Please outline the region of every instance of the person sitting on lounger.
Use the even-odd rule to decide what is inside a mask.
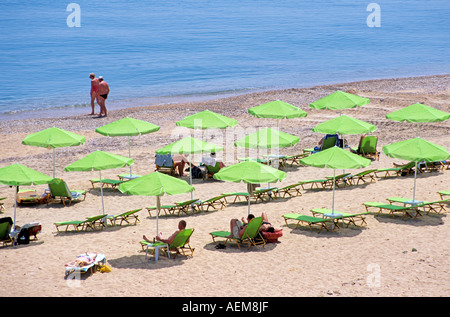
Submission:
[[[161,232],[157,237],[156,235],[155,240],[165,243],[169,244],[170,245],[173,241],[179,232],[180,232],[185,229],[187,224],[185,220],[180,220],[178,224],[178,230],[175,231],[172,235],[167,238],[163,238],[161,234]],[[143,235],[143,239],[148,242],[152,243],[154,242],[145,236],[147,235]]]
[[[236,238],[240,238],[244,235],[245,229],[247,225],[251,220],[255,218],[253,214],[249,214],[247,218],[247,223],[244,218],[243,216],[240,221],[235,218],[231,219],[230,224],[230,228],[231,236],[229,237]]]

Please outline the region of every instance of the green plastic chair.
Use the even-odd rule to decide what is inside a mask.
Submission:
[[[218,172],[220,171],[221,167],[219,162],[215,162],[217,163],[213,166],[209,165],[205,165],[207,172],[206,174],[207,178],[213,178],[213,175]]]
[[[66,182],[60,178],[55,178],[52,183],[48,184],[50,192],[52,199],[60,199],[63,204],[66,205],[65,202],[67,200],[69,201],[69,205],[74,201],[78,201],[85,200],[86,195],[86,191],[82,190],[69,190],[68,186]],[[48,200],[47,205],[48,203],[52,200]]]
[[[239,249],[240,249],[240,244],[248,244],[248,250],[252,245],[254,246],[261,245],[265,246],[265,241],[263,237],[260,233],[260,228],[263,221],[262,217],[256,217],[248,223],[243,234],[241,238],[232,237],[231,233],[227,231],[219,231],[211,232],[210,234],[212,237],[214,244],[216,244],[216,238],[226,238],[224,244],[232,240],[236,242]]]
[[[369,135],[361,138],[359,146],[356,148],[351,148],[351,151],[362,156],[372,158],[379,160],[379,152],[377,151],[377,147],[378,137],[373,135]]]
[[[13,225],[13,222],[11,217],[0,218],[0,242],[4,245],[8,243],[13,243],[13,241],[11,238],[10,234],[12,225]]]
[[[189,241],[195,229],[191,228],[189,229],[185,229],[179,232],[175,237],[173,241],[169,245],[167,249],[166,243],[158,241],[159,242],[152,243],[144,240],[140,242],[142,249],[146,248],[146,256],[149,248],[153,249],[152,254],[154,253],[155,249],[159,249],[163,251],[170,259],[170,254],[174,252],[174,259],[178,254],[186,256],[193,256],[195,248],[190,247]]]

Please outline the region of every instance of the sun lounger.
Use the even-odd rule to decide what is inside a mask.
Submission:
[[[238,161],[242,162],[243,161],[252,161],[257,162],[263,164],[268,164],[269,162],[269,160],[265,159],[256,158],[242,157],[243,158],[238,158]]]
[[[94,188],[94,184],[102,182],[102,187],[104,188],[105,186],[110,187],[114,190],[116,189],[118,185],[119,185],[124,182],[120,180],[110,179],[100,179],[91,179],[90,181],[92,185],[92,188]]]
[[[120,181],[126,181],[141,177],[141,175],[131,174],[130,176],[130,173],[125,173],[117,175]]]
[[[329,176],[325,178],[329,180],[330,180],[331,184],[333,183],[333,179],[334,179],[335,185],[335,187],[340,187],[342,184],[345,188],[345,186],[353,184],[352,183],[352,182],[347,180],[347,177],[351,174],[349,173],[345,173],[343,174],[337,175],[333,177],[334,176]]]
[[[241,201],[241,197],[244,197],[246,202],[247,200],[248,202],[248,196],[249,196],[248,192],[237,192],[231,193],[231,192],[229,193],[225,193],[221,194],[224,195],[225,203],[229,203],[228,202],[226,198],[230,196],[234,196],[235,197],[233,201],[234,204],[237,200],[240,201]]]
[[[89,228],[96,230],[99,228],[102,229],[106,226],[105,225],[103,218],[107,217],[105,215],[97,215],[99,216],[88,217],[84,220],[79,221],[73,220],[75,221],[67,221],[54,223],[56,227],[58,232],[60,232],[59,227],[63,226],[67,226],[66,227],[65,231],[67,232],[69,227],[73,227],[76,231],[84,230],[85,232]]]
[[[86,196],[86,191],[82,190],[69,190],[68,186],[66,182],[60,178],[54,178],[52,182],[48,184],[49,188],[49,193],[52,198],[48,200],[47,205],[51,200],[59,199],[63,205],[66,205],[66,201],[69,201],[69,205],[74,201],[78,201],[85,200]]]
[[[392,176],[407,176],[415,173],[414,172],[415,162],[411,162],[403,165],[398,165],[395,167],[391,168],[377,169],[375,172],[376,176],[379,177],[377,173],[384,174],[384,176],[382,177],[386,178]]]
[[[377,150],[378,137],[373,135],[367,135],[361,137],[359,145],[357,148],[351,148],[351,151],[356,154],[360,155],[367,158],[374,158],[375,160],[379,160],[379,155],[381,154]]]
[[[421,215],[418,206],[402,206],[394,205],[386,203],[378,202],[367,202],[362,204],[366,207],[366,211],[370,212],[370,208],[376,208],[378,211],[377,216],[381,214],[382,212],[387,211],[394,219],[396,213],[401,213],[402,215],[402,220],[407,216],[412,218],[416,218],[419,215]]]
[[[140,221],[139,217],[137,213],[143,209],[135,209],[116,215],[108,215],[104,218],[107,220],[105,221],[110,220],[111,224],[115,226],[120,219],[119,227],[124,221],[129,224],[130,224],[130,220],[134,220],[134,224],[136,225]]]
[[[174,210],[174,209],[178,206],[174,204],[172,205],[162,205],[160,206],[160,210],[158,214],[158,216],[161,216],[161,212],[164,212],[165,215],[172,215]],[[152,217],[151,211],[155,211],[157,210],[157,206],[152,206],[148,207],[144,207],[146,208],[148,212],[150,217]]]
[[[172,215],[176,215],[178,216],[182,213],[189,215],[189,211],[193,211],[191,212],[194,213],[201,211],[200,207],[199,206],[199,200],[197,199],[191,199],[193,200],[189,200],[180,202],[175,202],[175,207],[173,208]]]
[[[343,221],[342,222],[347,225],[345,226],[347,227],[351,224],[357,226],[357,222],[359,222],[361,226],[368,223],[364,220],[366,219],[366,215],[371,214],[368,212],[363,212],[351,214],[352,213],[347,213],[339,211],[335,211],[333,212],[342,216],[336,219]],[[320,215],[331,214],[332,210],[331,209],[321,208],[315,208],[311,210],[311,211],[314,217],[315,216]]]
[[[348,182],[353,184],[354,185],[359,185],[359,182],[362,181],[362,183],[370,182],[376,182],[375,173],[378,170],[374,169],[369,169],[353,175],[349,175],[347,178],[347,180]]]
[[[155,157],[155,170],[162,173],[168,174],[172,176],[178,175],[178,173],[176,170],[173,159],[173,155],[169,154],[156,154]]]
[[[65,271],[65,277],[66,277],[72,274],[80,274],[85,273],[89,271],[93,273],[100,269],[106,262],[106,258],[104,254],[86,253],[80,255],[73,261],[66,264]],[[80,261],[77,261],[77,259],[81,259],[85,260],[86,258],[94,260],[92,262],[86,265],[82,265]]]
[[[281,195],[283,195],[282,198],[285,198],[287,194],[289,197],[300,196],[302,195],[302,193],[298,187],[301,185],[298,183],[290,185],[280,188],[278,188],[277,191],[278,196],[281,197]]]
[[[298,165],[303,165],[300,163],[300,159],[301,159],[308,156],[311,153],[309,152],[305,153],[299,154],[298,155],[286,156],[284,158],[285,163],[284,164],[285,166],[289,164],[289,160],[290,162],[290,166],[291,168],[294,164],[294,163]]]
[[[266,201],[265,200],[266,197],[268,201],[271,200],[275,200],[278,190],[278,188],[274,187],[271,188],[267,188],[257,189],[253,192],[253,196],[255,199],[255,203],[257,203],[259,199],[262,202]]]
[[[282,215],[285,221],[287,226],[289,226],[288,221],[289,220],[297,221],[296,222],[294,229],[297,229],[300,224],[307,224],[311,232],[313,231],[312,226],[318,226],[318,232],[319,234],[323,228],[328,231],[332,231],[339,227],[335,218],[321,218],[300,214],[294,213],[287,214]]]
[[[227,195],[224,194],[211,198],[207,200],[199,200],[196,202],[198,206],[202,211],[209,211],[209,208],[212,208],[212,210],[221,210],[226,207],[226,202],[225,198],[226,196]],[[205,209],[206,206],[206,210]]]
[[[312,185],[310,187],[310,189],[314,189],[314,187],[317,189],[323,189],[328,188],[332,189],[332,184],[333,184],[332,180],[328,179],[314,179],[316,180],[311,180],[301,181],[298,183],[304,190],[304,185],[308,184]]]
[[[47,194],[43,194],[41,195],[37,194],[36,190],[32,189],[24,189],[26,190],[21,190],[17,193],[16,198],[18,204],[34,204],[38,203],[40,204],[47,203],[49,199],[49,195]]]
[[[440,195],[441,199],[444,199],[445,196],[450,196],[450,191],[438,191],[437,193]]]
[[[192,235],[195,229],[191,228],[189,229],[185,229],[181,231],[177,234],[172,242],[169,246],[165,243],[158,241],[154,243],[149,242],[144,240],[140,241],[141,247],[146,250],[146,257],[150,248],[153,254],[155,253],[155,249],[158,253],[160,250],[170,258],[170,253],[174,253],[174,260],[178,254],[186,256],[192,256],[194,252],[195,248],[192,248],[189,243]],[[157,254],[156,259],[157,261]]]
[[[262,217],[256,217],[248,223],[243,234],[241,238],[234,237],[229,231],[216,231],[209,233],[212,237],[213,243],[216,244],[216,238],[224,238],[225,240],[224,245],[229,241],[233,241],[237,243],[238,248],[240,249],[240,244],[248,244],[248,250],[252,246],[263,245],[263,247],[266,243],[263,236],[261,235],[260,230],[263,221]]]
[[[42,226],[40,222],[35,222],[31,223],[28,223],[19,228],[22,230],[26,229],[27,230],[30,237],[30,239],[32,235],[34,238],[32,239],[37,240],[37,234],[41,232],[42,228]]]

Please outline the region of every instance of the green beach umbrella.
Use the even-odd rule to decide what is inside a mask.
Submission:
[[[335,133],[343,135],[362,134],[374,132],[377,128],[376,126],[358,119],[345,115],[341,115],[337,117],[324,122],[319,124],[312,129],[313,132],[328,134],[335,134]]]
[[[181,120],[176,122],[176,126],[181,126],[193,129],[224,129],[230,127],[234,127],[238,123],[236,120],[219,114],[208,110],[205,110],[188,116]]]
[[[15,186],[16,188],[15,192],[18,193],[18,186],[38,185],[43,184],[47,184],[52,182],[53,178],[21,164],[16,163],[5,167],[0,168],[0,184],[11,186]],[[14,228],[16,221],[16,212],[17,200],[15,197],[14,216]]]
[[[333,177],[333,188],[332,211],[331,216],[339,215],[334,213],[335,180],[335,173],[336,169],[357,169],[369,166],[372,162],[370,160],[360,156],[352,153],[341,148],[335,146],[328,149],[318,152],[300,160],[300,163],[311,166],[321,168],[330,168],[334,170]]]
[[[247,148],[272,148],[289,147],[294,145],[299,142],[299,137],[285,133],[275,129],[269,128],[265,128],[250,134],[235,142],[235,146]]]
[[[285,102],[279,100],[275,100],[261,105],[250,108],[248,112],[252,115],[259,118],[270,118],[277,119],[277,127],[278,125],[279,119],[289,119],[293,118],[306,117],[308,113],[295,106]]]
[[[149,122],[132,118],[127,117],[110,123],[96,129],[96,132],[105,136],[115,137],[120,136],[128,136],[128,142],[129,156],[131,159],[130,138],[132,136],[137,136],[154,132],[159,131],[160,127],[156,125]],[[130,178],[133,178],[132,172],[132,168],[130,165]]]
[[[249,194],[248,205],[248,213],[250,213],[250,195],[252,191],[251,184],[270,183],[281,181],[286,178],[286,173],[277,169],[271,167],[257,162],[250,161],[247,161],[229,166],[223,168],[218,172],[214,174],[213,178],[220,180],[238,183],[242,182],[247,183],[247,190]]]
[[[103,188],[101,172],[103,170],[125,167],[130,165],[134,163],[133,159],[102,151],[98,150],[89,154],[83,158],[65,167],[65,171],[99,171],[100,187],[101,191],[102,203],[102,208],[103,214],[105,213],[104,209]]]
[[[403,122],[417,123],[417,137],[419,134],[419,123],[426,122],[433,122],[444,121],[450,118],[450,114],[434,108],[424,105],[420,103],[416,103],[396,111],[390,113],[385,116],[388,119]]]
[[[155,172],[123,183],[118,186],[118,189],[123,193],[132,195],[149,196],[156,196],[157,202],[157,208],[158,210],[157,214],[156,235],[158,234],[158,217],[160,210],[161,203],[160,200],[160,196],[167,195],[175,195],[194,191],[194,187],[190,185],[185,181],[165,174],[163,173]]]
[[[383,146],[383,151],[387,156],[391,157],[415,162],[414,188],[413,193],[413,203],[416,203],[415,196],[416,187],[417,169],[417,163],[422,161],[429,162],[439,161],[449,159],[450,155],[447,150],[443,147],[418,137],[406,140],[398,142]]]
[[[371,101],[369,99],[352,94],[341,91],[337,91],[333,93],[318,100],[314,102],[309,105],[310,108],[318,109],[341,110],[349,108],[353,108],[365,105]]]
[[[29,135],[22,141],[22,144],[53,149],[53,177],[55,177],[55,148],[82,145],[85,141],[85,137],[62,129],[56,127],[52,127]]]
[[[156,151],[157,154],[189,154],[190,172],[189,171],[190,179],[190,183],[192,186],[192,173],[191,158],[191,154],[206,152],[214,152],[223,151],[223,147],[191,137],[186,137],[182,139],[172,143]],[[191,191],[191,198],[193,197],[193,193]]]

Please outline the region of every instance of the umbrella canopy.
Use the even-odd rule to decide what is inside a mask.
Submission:
[[[117,136],[136,136],[150,133],[158,131],[160,127],[156,125],[149,122],[132,118],[127,117],[122,119],[112,122],[96,129],[96,132],[106,136],[116,137]]]
[[[357,134],[361,134],[374,132],[377,128],[376,126],[358,119],[346,115],[342,115],[337,117],[319,124],[311,130],[318,133],[333,134],[337,133],[342,135]]]
[[[334,207],[335,185],[335,169],[354,169],[366,167],[372,164],[370,160],[335,146],[331,148],[318,152],[300,160],[300,163],[311,166],[321,168],[331,168],[334,170],[333,179],[333,192],[332,207],[332,211],[331,215],[334,216]]]
[[[403,122],[403,121],[415,123],[422,122],[435,122],[442,121],[446,120],[450,118],[450,114],[434,108],[424,105],[420,103],[416,103],[396,111],[390,113],[385,116],[388,119]]]
[[[450,158],[450,155],[447,150],[443,147],[430,142],[418,137],[406,140],[383,146],[383,152],[388,156],[415,162],[414,188],[413,193],[413,203],[416,203],[415,197],[417,173],[417,163],[422,161],[429,162],[445,160]]]
[[[361,106],[368,104],[370,101],[369,99],[352,94],[341,91],[337,91],[333,93],[314,102],[310,104],[310,108],[319,109],[339,110]]]
[[[194,129],[223,129],[237,125],[238,122],[236,120],[219,114],[208,110],[204,110],[204,111],[196,113],[197,114],[190,115],[181,120],[176,122],[176,125]]]
[[[158,217],[160,210],[160,196],[167,195],[175,195],[194,191],[194,187],[190,185],[185,181],[159,172],[154,172],[136,179],[131,180],[123,183],[118,186],[119,190],[123,193],[132,195],[149,196],[157,196],[157,215],[156,236],[158,233]]]
[[[53,179],[52,177],[48,176],[37,171],[29,168],[23,165],[17,163],[1,168],[0,169],[0,184],[11,186],[16,186],[16,193],[17,191],[17,186],[46,184],[50,183]],[[14,215],[14,227],[16,222],[16,211],[17,201],[15,198]]]
[[[398,142],[383,146],[383,152],[388,156],[395,158],[402,159],[410,161],[419,162],[423,161],[430,162],[444,160],[450,158],[450,155],[444,147],[438,145],[428,141],[419,137],[414,138]]]
[[[130,138],[132,136],[136,136],[150,133],[158,131],[160,127],[149,122],[132,118],[127,117],[122,119],[112,122],[96,129],[95,131],[103,135],[112,137],[123,136],[128,136],[128,142],[129,156],[131,159]],[[132,168],[130,165],[130,179],[132,176]]]
[[[22,144],[53,149],[53,177],[55,177],[55,148],[81,145],[86,141],[85,137],[62,129],[56,127],[52,127],[29,135],[22,141]]]
[[[207,142],[191,137],[185,137],[185,138],[170,144],[156,151],[157,154],[190,154],[206,152],[214,152],[223,151],[223,147]]]
[[[306,117],[308,113],[301,109],[288,103],[281,101],[278,100],[270,102],[257,106],[248,109],[249,113],[256,117],[261,118],[289,119],[292,118]]]
[[[130,165],[134,163],[133,159],[102,151],[98,150],[89,154],[83,158],[69,165],[64,169],[67,171],[92,171],[97,170],[99,171],[100,185],[102,201],[102,208],[103,214],[105,213],[104,209],[103,188],[101,173],[102,170],[125,167]]]
[[[418,103],[409,106],[396,111],[390,113],[385,116],[388,119],[403,122],[417,123],[417,137],[419,134],[419,123],[424,122],[433,122],[444,121],[450,118],[450,114],[428,106]]]
[[[235,142],[235,146],[243,147],[248,148],[272,148],[289,147],[294,145],[299,142],[299,137],[285,133],[275,129],[269,128],[265,128],[257,131],[257,132],[250,134],[239,140]]]
[[[249,184],[272,183],[279,181],[281,181],[286,178],[286,173],[277,169],[271,167],[257,162],[250,161],[246,161],[223,168],[212,176],[216,179],[226,181],[240,183],[238,182],[243,182],[248,184],[248,185],[247,188],[249,195],[251,194],[251,188]],[[250,196],[248,200],[248,213],[250,213]]]

